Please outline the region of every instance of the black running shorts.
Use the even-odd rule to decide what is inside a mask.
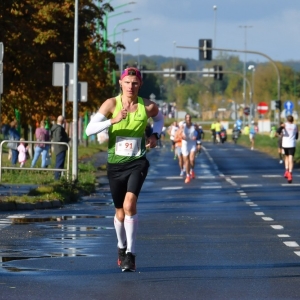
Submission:
[[[292,148],[282,148],[284,149],[284,153],[287,157],[289,155],[294,156],[295,154],[295,152],[296,148],[294,147]]]
[[[126,193],[130,192],[134,194],[138,197],[143,184],[148,172],[149,165],[149,161],[144,157],[128,163],[110,164],[109,162],[107,165],[107,173],[110,186],[111,194],[114,202],[115,208],[122,208]]]

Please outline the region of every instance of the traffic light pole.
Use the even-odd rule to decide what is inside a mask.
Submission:
[[[166,74],[170,76],[170,75],[186,73],[184,74],[221,74],[219,73],[226,74],[235,74],[240,76],[245,79],[249,87],[250,105],[250,119],[254,118],[253,117],[252,113],[253,103],[252,97],[253,97],[252,85],[251,84],[247,77],[243,77],[245,76],[241,73],[233,71],[226,71],[220,70],[216,72],[206,71],[186,71],[188,70],[180,71],[170,71],[152,70],[141,70],[141,73],[150,74]]]
[[[228,49],[216,48],[207,48],[207,47],[204,49],[200,47],[194,47],[180,46],[176,46],[176,48],[191,49],[201,50],[210,51],[215,50],[217,51],[232,52],[247,53],[260,55],[266,58],[271,62],[275,69],[277,74],[277,90],[278,100],[281,100],[280,89],[280,84],[281,86],[280,79],[280,75],[279,70],[277,66],[273,60],[267,55],[263,53],[257,51],[245,50]],[[280,117],[279,119],[279,125],[280,123]],[[279,114],[280,116],[280,111]]]

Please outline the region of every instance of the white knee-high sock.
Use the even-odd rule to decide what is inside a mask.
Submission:
[[[118,243],[118,248],[122,249],[126,247],[126,234],[124,226],[124,223],[119,221],[115,215],[114,220],[114,225],[116,232]]]
[[[127,243],[127,252],[135,253],[135,246],[136,236],[138,225],[138,216],[137,214],[133,216],[131,216],[125,215],[124,225],[126,233]]]

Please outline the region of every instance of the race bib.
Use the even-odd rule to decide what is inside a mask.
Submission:
[[[117,136],[116,138],[115,153],[116,155],[125,156],[139,156],[141,153],[141,138],[127,137],[123,137]]]

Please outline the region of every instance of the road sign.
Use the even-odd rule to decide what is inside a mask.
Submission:
[[[244,110],[243,110],[245,115],[248,116],[250,113],[250,108],[249,107],[245,107]]]
[[[268,104],[264,102],[260,102],[257,107],[257,110],[259,114],[266,114],[268,111]]]
[[[54,62],[53,64],[52,81],[52,85],[55,86],[67,86],[73,84],[73,63],[66,63]]]
[[[292,112],[294,107],[294,105],[292,101],[291,100],[287,100],[284,104],[284,107],[287,111]]]
[[[77,102],[87,102],[88,98],[88,83],[86,82],[78,82],[77,87]],[[73,85],[69,85],[68,88],[68,101],[73,101]]]

